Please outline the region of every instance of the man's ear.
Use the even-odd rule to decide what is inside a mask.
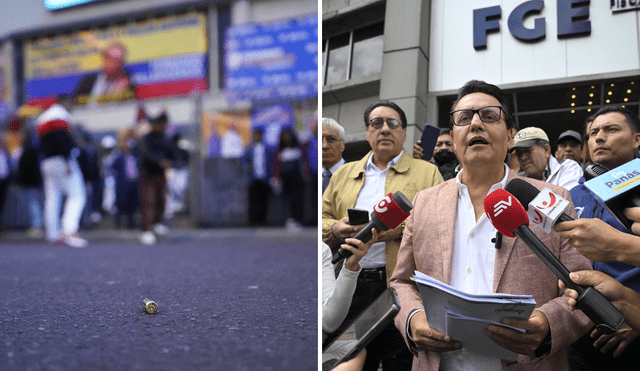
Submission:
[[[517,132],[517,130],[516,129],[511,127],[511,128],[508,129],[508,133],[509,139],[508,144],[510,148],[514,143],[514,138]]]
[[[634,133],[632,134],[633,138],[633,148],[637,151],[640,146],[640,133]]]
[[[548,158],[551,154],[551,148],[549,143],[546,143],[544,147],[543,146],[545,153],[545,154],[547,157]]]

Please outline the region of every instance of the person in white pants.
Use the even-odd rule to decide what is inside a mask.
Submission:
[[[41,164],[44,186],[45,201],[44,206],[44,218],[47,240],[54,242],[60,242],[77,247],[82,247],[86,246],[86,241],[80,239],[77,235],[81,215],[86,202],[86,195],[83,177],[76,158],[66,159],[62,156],[55,156],[44,159]],[[62,204],[63,196],[66,196],[61,221],[59,216]],[[59,228],[62,223],[62,234]]]
[[[77,235],[81,216],[86,200],[86,192],[82,173],[77,160],[80,151],[76,146],[71,136],[70,115],[68,110],[62,103],[68,101],[59,97],[57,102],[39,116],[36,121],[36,126],[45,159],[41,162],[41,170],[43,178],[45,198],[44,207],[44,222],[47,239],[52,242],[80,248],[87,246],[87,241]],[[62,217],[62,232],[60,228],[60,212],[63,196],[66,196]]]

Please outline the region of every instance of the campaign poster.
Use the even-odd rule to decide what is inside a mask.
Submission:
[[[210,157],[237,158],[242,157],[246,147],[250,144],[251,138],[251,118],[249,110],[235,111],[209,111],[205,110],[202,114],[201,127],[202,141],[201,145],[203,157]]]
[[[103,29],[80,31],[66,35],[34,40],[25,45],[24,64],[27,104],[32,105],[45,105],[59,95],[72,95],[76,104],[81,105],[136,99],[145,99],[189,94],[208,90],[207,75],[207,58],[208,48],[206,18],[205,13],[186,13],[113,26]]]

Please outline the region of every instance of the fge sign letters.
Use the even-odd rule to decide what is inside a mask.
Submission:
[[[563,38],[573,36],[584,36],[591,34],[591,23],[588,19],[590,0],[557,0],[557,38]],[[544,6],[544,0],[531,0],[518,5],[511,13],[508,18],[508,27],[511,34],[516,38],[523,41],[532,42],[546,38],[546,25],[544,16],[535,20],[533,28],[526,28],[523,23],[524,18],[532,14],[540,14]],[[473,45],[476,50],[486,49],[487,45],[487,33],[500,31],[501,8],[499,5],[490,7],[473,10]]]

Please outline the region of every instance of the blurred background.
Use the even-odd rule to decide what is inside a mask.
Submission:
[[[312,129],[317,120],[318,4],[316,0],[156,0],[136,1],[114,0],[25,0],[3,4],[0,26],[0,123],[1,147],[7,158],[5,177],[1,179],[5,189],[1,228],[23,230],[32,227],[26,190],[36,191],[36,199],[42,202],[41,183],[25,184],[19,165],[26,149],[37,148],[38,137],[33,132],[35,118],[60,95],[73,97],[74,106],[71,112],[74,135],[82,150],[81,165],[87,186],[87,202],[81,224],[84,229],[113,225],[117,210],[115,198],[119,183],[111,166],[117,157],[135,148],[135,140],[148,130],[148,121],[164,113],[168,118],[167,136],[174,142],[180,155],[168,175],[169,188],[165,218],[192,227],[240,226],[249,225],[248,190],[254,168],[246,153],[254,140],[253,131],[259,128],[265,148],[266,179],[270,181],[266,219],[261,224],[294,228],[317,225],[317,133]],[[282,191],[282,180],[274,177],[273,158],[281,147],[282,132],[292,133],[302,154],[299,165],[301,216],[295,215]]]

